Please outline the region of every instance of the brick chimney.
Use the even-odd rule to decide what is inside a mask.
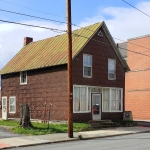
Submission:
[[[24,37],[24,46],[28,45],[29,43],[33,42],[33,38],[28,37]]]

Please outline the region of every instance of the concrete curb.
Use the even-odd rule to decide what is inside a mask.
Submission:
[[[109,137],[122,136],[126,135],[135,134],[146,133],[150,132],[150,131],[143,131],[139,132],[127,133],[117,134],[113,135],[99,136],[90,137],[86,137],[82,139],[78,139],[81,140],[85,140],[97,138],[105,138]]]
[[[8,147],[0,148],[0,150],[5,149],[15,148],[22,147],[34,146],[39,145],[50,144],[57,143],[68,142],[75,141],[84,140],[88,140],[98,138],[104,138],[111,137],[120,136],[133,134],[148,133],[150,132],[150,131],[136,131],[138,132],[124,133],[120,134],[108,135],[98,136],[88,137],[84,137],[81,139],[78,137],[73,138],[69,139],[68,137],[68,139],[64,139],[55,141],[44,142],[38,143],[29,144],[17,146],[12,146]]]
[[[46,144],[59,143],[73,141],[77,141],[81,139],[76,138],[72,138],[74,139],[69,139],[54,141],[45,142],[37,143],[29,144],[17,146],[12,146],[8,147],[0,148],[0,150],[3,149],[8,149],[12,148],[25,147],[31,146],[42,145]]]

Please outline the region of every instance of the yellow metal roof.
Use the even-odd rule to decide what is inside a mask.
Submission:
[[[29,70],[41,68],[58,65],[65,64],[67,63],[67,44],[68,46],[67,39],[67,34],[62,34],[64,35],[61,35],[31,43],[23,47],[7,64],[1,69],[0,74],[4,74]],[[72,32],[72,59],[79,52],[88,41],[91,36],[96,32],[103,23],[98,23],[87,27],[76,30]]]

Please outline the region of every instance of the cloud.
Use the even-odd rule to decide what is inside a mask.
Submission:
[[[98,22],[102,21],[104,20],[112,36],[120,39],[127,40],[127,39],[139,36],[150,34],[150,30],[149,26],[150,22],[150,18],[133,8],[115,7],[106,7],[108,8],[100,9],[99,11],[96,16],[95,16],[91,18],[87,18],[82,21],[80,25],[83,26]],[[141,2],[136,5],[137,8],[143,11],[148,14],[150,14],[150,2]],[[115,40],[117,42],[121,42],[116,40]]]
[[[60,34],[61,33],[54,32],[51,30],[47,30],[40,28],[36,28],[23,26],[11,24],[3,23],[4,24],[0,24],[0,68],[4,67],[4,66],[19,50],[23,47],[23,43],[24,37],[33,37],[34,41],[40,40],[43,39]],[[64,25],[58,25],[51,23],[39,21],[23,21],[21,23],[34,25],[58,29],[59,30],[63,30],[67,27]]]
[[[83,27],[95,23],[103,21],[105,21],[108,28],[113,37],[115,37],[121,39],[126,40],[129,38],[150,34],[150,30],[149,26],[150,22],[150,18],[139,12],[135,9],[134,8],[116,7],[109,7],[105,8],[100,8],[98,12],[96,12],[96,15],[90,18],[84,18],[79,25],[79,26]],[[24,37],[28,36],[29,37],[33,37],[34,41],[47,38],[58,34],[60,33],[52,32],[51,30],[47,30],[38,28],[27,27],[18,25],[3,23],[1,23],[0,26],[0,68],[1,68],[23,47],[23,41]],[[61,30],[65,30],[67,25],[63,24],[59,25],[60,24],[55,24],[51,22],[33,20],[31,21],[22,21],[21,23],[31,24],[35,25],[44,26]],[[136,5],[136,7],[150,15],[150,2],[141,2]],[[116,42],[122,42],[117,40],[116,40]],[[74,30],[77,27],[73,27]]]

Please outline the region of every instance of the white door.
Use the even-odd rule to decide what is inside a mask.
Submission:
[[[93,120],[101,120],[101,94],[92,94],[92,114]]]
[[[7,97],[2,97],[2,118],[3,120],[7,120]]]

